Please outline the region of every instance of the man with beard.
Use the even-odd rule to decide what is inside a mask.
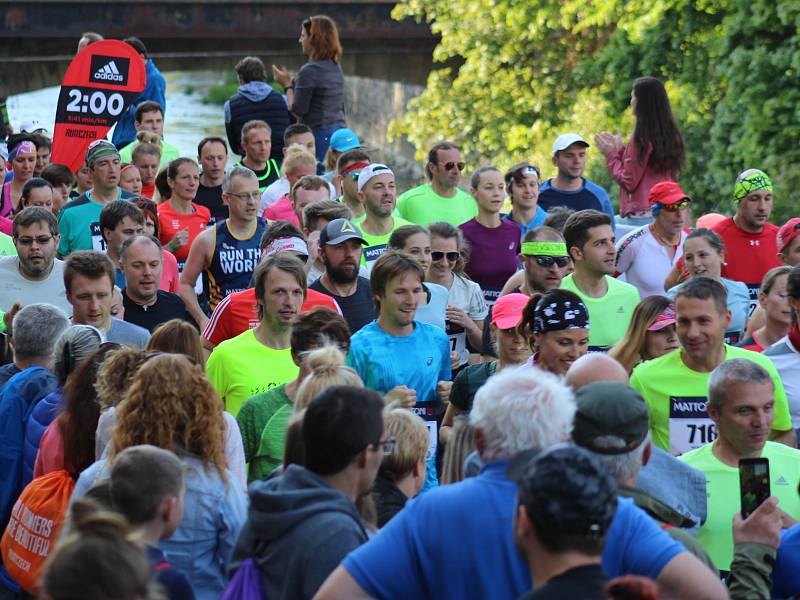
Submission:
[[[46,300],[64,311],[67,316],[72,315],[72,305],[67,301],[63,278],[64,263],[55,257],[60,238],[56,219],[52,212],[42,207],[28,207],[19,212],[15,217],[13,223],[13,242],[18,256],[5,256],[0,259],[0,310],[8,312],[15,304],[26,305]]]
[[[124,276],[125,284],[122,294],[124,309],[124,320],[146,329],[152,333],[159,325],[172,319],[179,319],[191,321],[181,297],[177,294],[167,292],[159,289],[162,273],[162,247],[157,238],[145,235],[134,235],[123,242],[120,251],[120,262]]]
[[[363,245],[367,243],[356,226],[345,219],[334,219],[320,232],[318,253],[325,267],[323,275],[311,285],[310,289],[326,294],[334,298],[340,307],[352,334],[356,332],[376,317],[369,280],[359,275],[359,267]]]
[[[303,261],[287,252],[282,252],[269,257],[258,265],[254,273],[254,288],[260,322],[256,327],[221,343],[214,348],[206,363],[207,376],[223,399],[227,411],[235,417],[245,400],[295,379],[300,371],[292,357],[290,345],[293,318],[299,313],[306,296],[306,281]]]

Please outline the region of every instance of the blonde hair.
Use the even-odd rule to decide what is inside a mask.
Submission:
[[[111,440],[111,460],[124,450],[132,446],[147,444],[168,450],[187,452],[201,459],[206,469],[212,466],[216,468],[223,480],[227,481],[224,451],[224,443],[226,428],[223,415],[223,403],[200,366],[192,364],[186,356],[172,354],[160,354],[149,358],[138,370],[133,383],[124,399],[117,408],[116,421]]]
[[[391,481],[396,482],[408,475],[419,462],[425,459],[430,442],[429,431],[421,419],[406,409],[397,408],[384,412],[384,428],[387,436],[394,436],[396,441],[393,453],[389,456],[385,456],[379,469],[379,475]]]
[[[630,374],[636,365],[643,360],[643,355],[646,345],[647,328],[656,320],[657,316],[671,304],[670,300],[664,296],[654,295],[644,299],[638,304],[633,313],[627,332],[623,338],[609,350],[608,356],[618,361]]]
[[[123,346],[109,355],[99,368],[94,386],[101,410],[116,406],[124,397],[133,382],[134,377],[139,367],[143,364],[147,357],[147,353],[143,350],[127,346]]]
[[[442,470],[440,481],[442,485],[460,482],[464,479],[464,463],[469,454],[475,450],[474,429],[470,423],[467,415],[460,415],[454,418],[454,424],[444,452]]]
[[[331,386],[346,385],[357,387],[365,387],[357,372],[349,367],[345,366],[345,358],[343,353],[335,346],[327,344],[319,348],[307,353],[303,356],[309,373],[299,386],[295,396],[294,402],[295,412],[305,409],[313,399],[321,392]]]
[[[139,143],[156,145],[160,149],[162,140],[160,135],[155,132],[147,130],[139,130],[136,135],[136,139]]]
[[[295,171],[299,166],[306,166],[316,168],[316,159],[314,155],[310,153],[306,147],[300,144],[293,144],[288,147],[281,168],[281,174],[284,176]]]

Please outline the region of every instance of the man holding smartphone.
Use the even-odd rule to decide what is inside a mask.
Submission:
[[[681,456],[681,460],[704,473],[707,479],[708,515],[706,521],[700,529],[697,538],[720,569],[728,572],[733,555],[732,519],[736,512],[742,512],[742,500],[744,496],[766,498],[771,495],[778,498],[780,508],[795,519],[800,518],[800,497],[797,492],[800,481],[800,451],[783,444],[768,441],[773,422],[775,399],[775,388],[769,372],[761,366],[747,359],[737,358],[722,363],[711,372],[708,382],[708,397],[707,412],[714,424],[717,436],[715,441]],[[765,464],[759,464],[749,479],[754,484],[767,489],[749,489],[742,493],[740,487],[740,461],[745,460],[744,468],[758,458],[768,459],[768,472]],[[759,474],[768,473],[768,484]]]

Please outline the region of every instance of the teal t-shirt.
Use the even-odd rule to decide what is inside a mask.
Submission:
[[[589,313],[589,351],[605,351],[622,339],[626,332],[634,311],[640,300],[639,292],[636,287],[609,276],[605,276],[608,287],[607,292],[603,297],[597,298],[587,296],[577,288],[573,280],[573,273],[563,278],[560,287],[576,293],[585,304]]]
[[[58,226],[61,237],[58,252],[63,258],[75,251],[82,250],[95,250],[105,253],[106,249],[99,223],[100,213],[105,205],[95,202],[92,198],[92,189],[66,204],[62,209],[59,215]],[[117,199],[129,199],[132,195],[119,187]]]
[[[397,199],[397,207],[402,217],[412,223],[426,227],[433,222],[445,221],[455,226],[461,225],[477,216],[478,212],[477,204],[473,197],[457,187],[454,196],[449,198],[438,195],[432,188],[430,184],[425,183],[415,188],[406,191]]]
[[[264,479],[280,464],[283,456],[283,444],[285,437],[286,422],[293,409],[293,403],[288,397],[285,390],[285,383],[277,387],[252,397],[245,401],[236,417],[242,435],[245,460],[249,464],[248,481]],[[265,434],[269,428],[268,442],[275,442],[275,444],[266,444],[267,448],[274,446],[280,448],[280,452],[265,453],[262,449],[262,438]],[[284,413],[287,407],[289,412],[281,420],[283,426],[278,426],[275,416]]]

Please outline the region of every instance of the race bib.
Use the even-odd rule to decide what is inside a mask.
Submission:
[[[717,436],[716,425],[709,417],[706,410],[707,397],[680,397],[670,396],[669,435],[670,450],[673,455],[680,455],[705,445],[715,440]]]
[[[731,332],[726,332],[723,339],[724,343],[731,345],[738,345],[742,338],[742,331],[733,331]],[[752,309],[751,312],[752,315]]]
[[[203,281],[203,277],[197,277],[194,288],[194,290],[197,296],[202,296],[204,288]],[[187,261],[176,261],[178,269],[179,275],[182,275],[186,262]]]
[[[751,317],[756,308],[759,304],[758,296],[760,291],[760,283],[750,284],[746,284],[748,290],[750,299],[749,303],[748,312],[748,319]]]
[[[106,254],[107,244],[103,238],[99,222],[92,222],[90,225],[90,231],[92,242],[92,249]]]
[[[469,361],[469,353],[466,346],[466,330],[461,326],[453,324],[448,320],[446,323],[446,330],[450,343],[450,352],[457,352],[459,356],[459,364],[463,364]]]
[[[430,402],[425,404],[412,407],[411,412],[417,415],[421,418],[428,429],[429,437],[429,445],[427,450],[426,459],[430,459],[436,455],[438,443],[438,427],[436,419],[432,418],[434,415],[434,408]]]

